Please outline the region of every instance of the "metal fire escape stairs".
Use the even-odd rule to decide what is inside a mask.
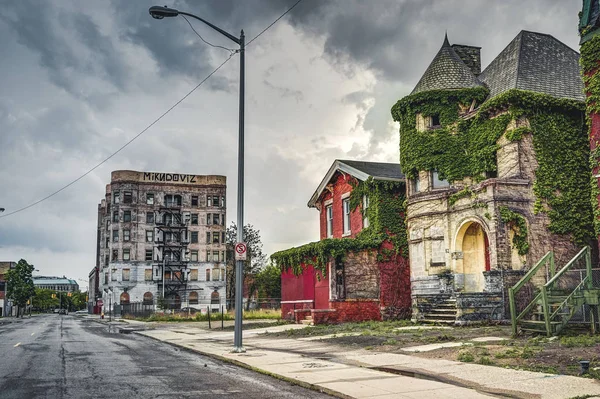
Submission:
[[[600,287],[595,287],[592,277],[591,254],[591,247],[585,247],[560,270],[556,272],[554,253],[550,251],[516,284],[508,290],[509,294],[512,328],[512,332],[514,336],[521,332],[531,332],[550,336],[559,334],[579,310],[585,310],[584,305],[589,305],[592,333],[598,331],[598,306],[600,302]],[[521,310],[517,310],[518,300],[527,291],[522,291],[524,287],[532,288],[531,278],[539,271],[546,266],[549,280],[534,293],[534,298]],[[573,279],[568,277],[568,272],[580,269],[575,266],[580,264],[585,261],[585,277],[573,288]],[[568,285],[571,288],[563,288]]]
[[[156,279],[157,281],[159,292],[162,292],[164,285],[164,295],[168,306],[172,308],[177,306],[176,299],[179,296],[179,305],[186,294],[187,286],[187,275],[189,234],[188,229],[189,220],[186,219],[181,209],[181,201],[166,202],[168,203],[158,209],[156,216],[155,242],[157,249],[157,253],[158,263],[156,264],[157,268],[160,272]]]

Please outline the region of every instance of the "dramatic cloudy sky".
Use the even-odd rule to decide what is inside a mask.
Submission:
[[[582,2],[577,0],[303,0],[294,10],[253,43],[247,50],[246,151],[246,220],[260,229],[267,253],[318,239],[317,212],[305,204],[335,158],[398,162],[398,134],[388,109],[410,91],[441,45],[446,30],[451,42],[481,46],[484,67],[522,28],[551,34],[577,50],[577,15]],[[152,20],[146,9],[155,3],[145,0],[127,1],[21,0],[3,1],[0,10],[0,77],[0,207],[7,208],[5,214],[42,198],[77,177],[129,140],[179,99],[229,56],[228,51],[204,45],[182,18]],[[221,70],[187,100],[117,156],[68,189],[29,210],[0,219],[0,260],[26,259],[44,274],[65,275],[85,281],[95,262],[96,209],[112,170],[126,169],[203,174],[222,174],[228,176],[228,220],[236,219],[237,116],[239,59],[235,55]],[[170,6],[196,13],[236,35],[242,27],[251,39],[283,12],[296,0],[179,0],[166,2]],[[234,44],[194,21],[195,28],[209,41],[229,48]]]

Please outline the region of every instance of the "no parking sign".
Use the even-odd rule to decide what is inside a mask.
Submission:
[[[246,259],[247,251],[247,247],[246,243],[237,243],[235,246],[235,259],[245,261]]]

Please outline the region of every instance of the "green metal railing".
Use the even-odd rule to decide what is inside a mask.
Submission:
[[[552,321],[558,316],[568,316],[561,318],[560,323],[556,325],[556,332],[560,331],[576,311],[576,306],[570,306],[569,313],[564,315],[562,311],[564,308],[577,302],[577,298],[581,298],[585,289],[591,289],[593,285],[592,278],[591,253],[591,248],[586,246],[574,257],[557,273],[555,268],[553,252],[549,252],[514,286],[508,290],[509,294],[512,328],[513,335],[516,335],[518,331],[518,322],[530,312],[537,303],[541,305],[545,323],[544,322],[547,335],[552,335]],[[558,304],[556,309],[551,312],[551,307],[549,299],[549,294],[553,294],[560,279],[565,273],[573,268],[581,258],[585,258],[586,268],[586,276],[582,280],[577,287],[572,290],[561,303]],[[524,285],[530,281],[540,268],[548,263],[549,281],[541,287],[540,291],[535,297],[521,312],[517,314],[515,296]]]
[[[549,268],[549,272],[551,276],[554,276],[555,271],[554,254],[552,251],[548,251],[531,269],[531,270],[512,287],[508,289],[509,297],[509,304],[511,313],[512,331],[513,335],[517,335],[517,324],[535,305],[540,300],[543,291],[538,294],[525,308],[525,309],[518,314],[517,313],[515,297],[518,292],[522,289],[524,285],[528,283],[538,271],[539,269],[548,264]]]

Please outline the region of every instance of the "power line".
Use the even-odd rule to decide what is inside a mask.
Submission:
[[[139,133],[110,155],[80,176],[64,186],[43,198],[28,205],[6,214],[0,215],[0,219],[5,218],[33,207],[58,194],[76,183],[91,173],[119,153],[153,126],[174,109],[201,86],[230,60],[237,52],[237,51],[221,46],[212,44],[203,39],[201,35],[197,32],[189,21],[185,16],[181,15],[187,21],[191,28],[200,38],[205,43],[213,47],[220,48],[231,51],[230,56],[184,96],[162,114]],[[303,0],[298,0],[287,10],[247,43],[246,46],[250,44],[263,34],[299,4]]]
[[[212,47],[216,48],[220,48],[228,51],[232,53],[236,52],[236,50],[235,49],[231,49],[223,46],[217,45],[215,45],[205,40],[195,29],[191,23],[186,17],[185,15],[181,14],[179,16],[183,17],[195,34],[206,44]]]
[[[33,203],[9,213],[0,216],[0,218],[4,218],[26,210],[58,194],[79,181],[85,177],[119,153],[167,115],[201,86],[212,76],[226,64],[236,53],[231,53],[229,57],[184,96],[169,108],[145,128],[117,150],[90,169],[74,180],[57,190],[43,198]]]
[[[264,29],[257,35],[247,43],[246,42],[246,46],[250,45],[250,44],[264,33],[274,25],[282,18],[288,13],[296,7],[302,0],[299,0],[294,4],[280,16]]]

